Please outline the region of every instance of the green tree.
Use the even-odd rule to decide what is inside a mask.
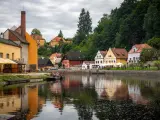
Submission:
[[[63,39],[63,34],[61,30],[60,31],[58,35],[58,37],[62,37]]]
[[[157,59],[156,52],[156,50],[152,48],[153,49],[149,48],[151,49],[143,49],[140,56],[140,61],[146,63],[144,62],[151,61],[154,59]]]
[[[41,30],[39,30],[35,28],[34,28],[31,33],[31,35],[40,35],[41,36],[42,35],[40,31]]]
[[[158,50],[160,50],[160,38],[157,38],[153,37],[152,39],[148,40],[148,44],[153,47],[157,49]]]
[[[91,20],[89,11],[86,12],[84,8],[81,10],[81,12],[79,17],[78,28],[77,32],[74,38],[74,43],[78,44],[82,42],[82,41],[86,39],[86,38],[92,30],[92,25],[91,27],[92,23],[92,20]]]
[[[48,58],[52,53],[52,48],[47,44],[49,43],[45,43],[43,47],[42,45],[38,50],[38,54],[39,56]]]
[[[146,31],[146,39],[150,39],[155,36],[154,25],[155,27],[154,23],[155,25],[155,20],[157,12],[157,8],[155,6],[151,5],[150,4],[150,8],[149,6],[146,16],[145,14],[144,23],[144,28]]]

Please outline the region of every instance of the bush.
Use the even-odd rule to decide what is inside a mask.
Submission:
[[[154,61],[154,65],[158,68],[159,71],[160,69],[160,60],[156,60],[158,61]]]

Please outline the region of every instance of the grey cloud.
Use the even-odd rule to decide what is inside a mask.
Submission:
[[[90,11],[91,19],[92,17],[93,26],[94,28],[97,24],[97,23],[100,19],[104,13],[110,13],[111,9],[113,9],[116,7],[118,7],[123,0],[91,0],[93,1],[85,0],[0,0],[0,6],[1,4],[0,11],[0,32],[4,32],[6,28],[10,28],[14,25],[19,26],[20,24],[20,11],[24,9],[26,11],[27,31],[30,33],[33,28],[39,28],[42,33],[44,37],[48,40],[52,39],[53,37],[57,35],[60,29],[61,29],[65,37],[72,37],[76,33],[78,17],[82,8],[86,8],[85,9]]]

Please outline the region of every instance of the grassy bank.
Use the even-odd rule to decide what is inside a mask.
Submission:
[[[23,75],[17,74],[4,74],[0,75],[0,82],[5,82],[7,80],[20,80],[31,79],[35,79],[40,78],[44,79],[48,77],[48,74],[35,74],[37,75],[31,74],[21,74]]]

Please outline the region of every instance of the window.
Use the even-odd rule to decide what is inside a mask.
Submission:
[[[111,57],[111,55],[107,56],[110,57]]]
[[[102,61],[101,62],[102,64]]]
[[[12,53],[12,60],[14,60],[14,53]]]
[[[6,58],[10,59],[9,58],[9,54],[6,54]]]
[[[3,58],[3,53],[0,53],[0,58]]]

